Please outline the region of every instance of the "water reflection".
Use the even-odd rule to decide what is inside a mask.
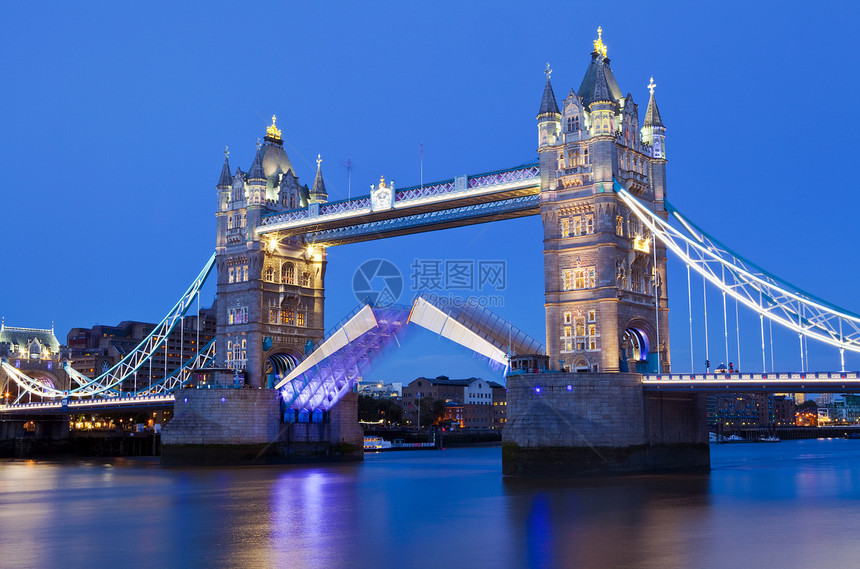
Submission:
[[[709,505],[708,475],[661,475],[567,481],[553,480],[505,479],[505,489],[510,498],[509,512],[512,527],[526,527],[524,546],[517,553],[520,567],[637,567],[646,555],[655,565],[689,567],[687,551],[679,547],[675,537],[689,530],[689,518]]]
[[[6,556],[2,565],[29,567],[57,566],[374,568],[471,567],[547,568],[552,567],[648,567],[811,566],[823,559],[837,566],[855,566],[860,546],[854,539],[860,527],[855,511],[860,503],[860,441],[801,441],[767,445],[722,446],[711,449],[714,468],[710,474],[645,476],[568,481],[501,478],[499,448],[484,448],[370,455],[363,464],[222,469],[163,469],[150,459],[61,462],[0,461],[0,547]]]

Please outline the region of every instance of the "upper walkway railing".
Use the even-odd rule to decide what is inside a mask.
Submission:
[[[389,210],[407,210],[414,207],[447,201],[490,195],[495,193],[531,187],[539,188],[540,180],[540,169],[537,162],[507,169],[471,176],[464,175],[449,180],[394,190],[394,197]],[[306,207],[268,215],[263,217],[256,233],[261,234],[297,228],[376,213],[373,209],[371,195],[365,195],[354,198],[321,204],[311,204]]]
[[[803,372],[747,373],[688,374],[644,374],[641,381],[644,388],[651,391],[692,391],[711,392],[715,391],[738,392],[756,391],[761,392],[783,392],[792,393],[797,392],[820,393],[825,392],[848,393],[860,391],[860,372]]]

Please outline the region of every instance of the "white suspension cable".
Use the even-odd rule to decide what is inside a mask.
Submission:
[[[739,328],[739,322],[738,303],[736,298],[735,301],[735,309],[736,327],[737,349],[737,361],[736,370],[741,370],[741,354],[740,350],[741,348]]]
[[[621,199],[648,228],[655,232],[662,242],[674,253],[723,292],[731,296],[747,307],[788,329],[831,345],[860,353],[860,316],[835,306],[804,292],[773,276],[733,252],[683,218],[679,212],[666,201],[666,207],[690,235],[686,235],[650,210],[616,182],[615,189]],[[717,266],[732,273],[736,284],[729,286],[716,270]],[[757,301],[761,291],[766,307]],[[689,244],[690,252],[688,257],[682,244]],[[842,337],[838,331],[840,321],[844,328]]]
[[[690,267],[686,265],[687,279],[688,305],[689,319],[690,343],[690,352],[691,364],[690,373],[695,373],[694,356],[693,326],[692,311],[691,284],[691,278]]]
[[[762,363],[762,372],[767,373],[766,361],[765,350],[765,343],[764,320],[764,316],[761,314],[759,314],[760,321],[761,335],[761,341]],[[759,297],[760,295],[759,303],[761,306],[762,294],[759,290]]]
[[[723,317],[724,315],[724,330],[725,352],[725,365],[729,366],[728,334],[727,327],[727,317],[726,290],[722,290]],[[723,265],[722,270],[723,271],[722,278],[722,282],[725,283],[725,268]]]
[[[658,284],[657,256],[656,245],[656,235],[652,232],[651,238],[652,242],[653,258],[653,281],[655,304],[655,324],[656,336],[657,370],[658,374],[662,372],[662,352],[660,346],[660,320],[659,307]]]
[[[705,333],[705,344],[706,366],[706,373],[709,372],[709,351],[708,328],[707,305],[707,292],[706,287],[707,279],[703,277],[703,295],[704,311]]]
[[[164,345],[177,324],[190,307],[192,302],[214,267],[215,255],[213,254],[184,294],[165,317],[138,346],[118,363],[100,375],[92,379],[74,370],[68,362],[64,362],[63,368],[77,386],[69,390],[61,390],[47,386],[16,371],[10,375],[19,386],[31,395],[46,397],[69,396],[78,398],[100,395],[116,395],[124,380],[133,377],[138,369],[149,360],[151,370],[152,356]],[[15,369],[4,362],[3,370]]]

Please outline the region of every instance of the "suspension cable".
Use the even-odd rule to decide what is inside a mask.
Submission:
[[[729,294],[745,306],[791,330],[837,347],[860,352],[860,316],[840,308],[807,293],[770,274],[732,251],[683,217],[677,209],[665,202],[666,209],[680,222],[687,234],[672,226],[668,222],[652,211],[616,182],[615,189],[621,199],[648,228],[655,232],[662,242],[674,253],[723,292]],[[727,268],[733,275],[737,284],[729,287],[716,271],[718,264],[724,272]],[[837,326],[840,321],[849,329],[840,337]],[[757,298],[760,290],[767,305],[762,307]],[[686,255],[681,243],[689,243],[690,255]]]
[[[689,264],[686,266],[687,278],[688,306],[689,318],[690,342],[690,353],[691,363],[690,374],[695,373],[694,356],[693,326],[692,309],[691,286],[691,277]],[[689,246],[687,246],[687,247],[689,251]]]

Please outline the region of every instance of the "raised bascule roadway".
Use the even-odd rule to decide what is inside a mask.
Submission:
[[[194,390],[181,391],[196,373],[209,368],[235,370],[248,386],[278,392],[281,405],[297,412],[334,411],[382,350],[396,343],[410,321],[467,347],[508,372],[509,416],[505,432],[505,473],[529,473],[529,463],[547,465],[539,449],[564,449],[566,461],[596,468],[589,453],[598,448],[609,470],[641,470],[672,466],[701,466],[709,460],[702,439],[702,394],[716,392],[860,392],[860,374],[844,370],[844,350],[860,352],[860,316],[806,293],[736,254],[677,210],[667,199],[665,130],[655,99],[653,77],[643,123],[631,95],[622,96],[599,33],[582,84],[558,104],[551,85],[549,66],[538,116],[538,162],[401,189],[381,178],[368,195],[328,203],[319,159],[313,187],[300,185],[285,151],[274,118],[248,172],[231,168],[226,157],[219,182],[217,251],[174,307],[144,342],[107,372],[90,379],[67,365],[68,385],[50,386],[2,360],[6,381],[17,385],[17,399],[0,407],[5,416],[175,405],[179,417]],[[364,305],[326,335],[322,328],[326,248],[334,246],[539,214],[544,229],[546,344],[539,343],[487,310],[475,308],[443,309],[421,296],[409,306]],[[688,291],[694,273],[727,298],[760,315],[763,372],[727,374],[673,374],[669,349],[666,257],[669,251],[686,265]],[[172,374],[133,393],[122,390],[128,379],[162,347],[179,320],[199,302],[199,290],[211,273],[218,276],[217,337]],[[834,346],[842,357],[839,372],[780,372],[766,369],[765,320],[797,333],[802,344],[808,338]],[[589,405],[609,415],[614,397],[617,405],[632,405],[641,427],[618,435],[616,426],[593,421]],[[201,430],[188,413],[173,429]],[[532,357],[529,370],[517,365],[516,357]],[[40,401],[26,404],[20,401],[28,393]]]

